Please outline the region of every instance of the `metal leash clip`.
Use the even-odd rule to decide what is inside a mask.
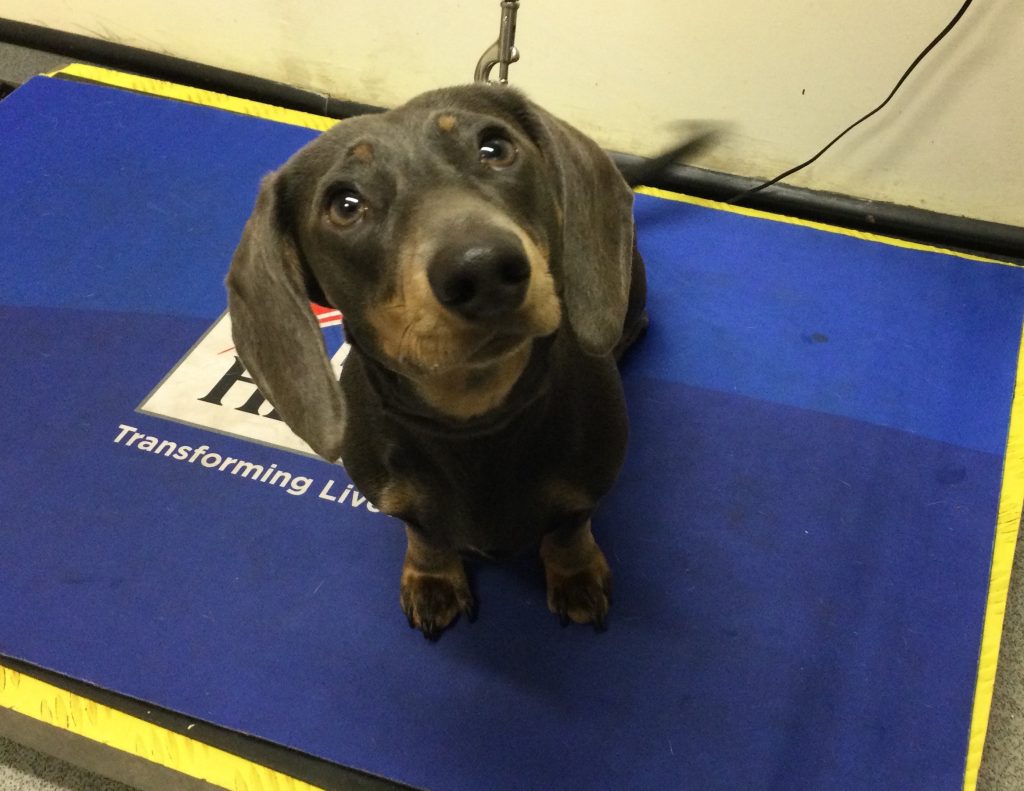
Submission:
[[[499,66],[499,78],[497,82],[504,85],[508,83],[508,71],[510,64],[517,62],[520,57],[518,49],[514,46],[517,12],[520,4],[518,0],[502,0],[501,5],[502,12],[499,36],[498,40],[486,50],[477,63],[474,78],[476,82],[491,82],[490,74],[495,65]]]

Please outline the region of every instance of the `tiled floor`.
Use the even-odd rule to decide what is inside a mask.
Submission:
[[[82,771],[71,765],[28,749],[8,740],[0,738],[0,791],[130,791],[128,786]]]

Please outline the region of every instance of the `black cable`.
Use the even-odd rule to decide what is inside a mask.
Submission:
[[[949,33],[960,20],[974,0],[966,0],[951,20],[945,27],[925,48],[914,60],[900,78],[892,90],[882,103],[853,123],[840,133],[812,157],[804,162],[789,169],[769,180],[752,188],[738,194],[725,202],[729,204],[735,204],[758,192],[771,186],[813,163],[850,131],[876,114],[886,106],[916,67],[941,40]]]

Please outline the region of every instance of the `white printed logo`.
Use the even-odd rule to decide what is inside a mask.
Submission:
[[[137,408],[140,412],[243,439],[311,456],[317,456],[310,447],[290,430],[260,393],[235,353],[229,315],[225,312]],[[344,340],[341,324],[341,314],[336,310],[313,306],[313,310],[319,321],[335,375],[339,374],[350,347]]]

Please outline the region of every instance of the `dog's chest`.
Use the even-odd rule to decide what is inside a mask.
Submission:
[[[351,412],[346,436],[345,465],[357,486],[381,511],[409,523],[440,544],[497,555],[521,552],[551,530],[581,523],[614,482],[625,453],[626,413],[618,374],[612,361],[570,355],[554,364],[547,393],[514,416],[502,429],[481,435],[444,434],[415,427],[382,411],[358,360],[347,362],[342,376]]]
[[[393,449],[388,464],[389,485],[407,496],[404,517],[425,532],[461,549],[470,549],[495,556],[519,552],[570,517],[573,511],[588,511],[596,500],[590,482],[581,480],[573,472],[571,446],[558,447],[540,432],[513,432],[505,436],[456,441],[420,443],[409,441]]]

